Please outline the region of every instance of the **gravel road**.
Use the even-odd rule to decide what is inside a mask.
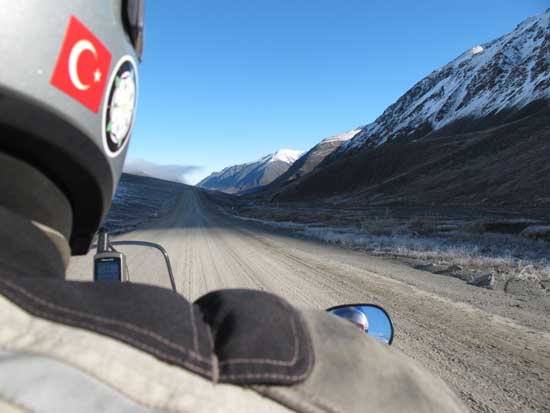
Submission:
[[[190,189],[181,194],[171,209],[156,221],[120,237],[131,240],[148,240],[162,244],[171,256],[178,292],[192,300],[213,289],[240,287],[260,289],[281,295],[297,306],[319,308],[350,302],[369,302],[381,304],[392,315],[396,329],[395,345],[443,378],[473,411],[491,412],[550,411],[550,337],[547,312],[531,310],[526,302],[524,307],[502,292],[486,290],[464,284],[459,280],[414,269],[395,261],[370,256],[364,253],[294,237],[233,218],[225,214],[202,192]],[[158,256],[135,247],[127,251],[132,281],[169,286],[167,275]],[[69,279],[91,280],[91,256],[73,258],[69,270]]]

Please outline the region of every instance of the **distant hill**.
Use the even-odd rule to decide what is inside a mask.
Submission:
[[[312,171],[328,156],[335,152],[342,145],[347,142],[359,133],[361,129],[357,129],[352,131],[347,132],[327,138],[323,140],[296,160],[289,169],[268,185],[245,192],[245,194],[257,194],[271,192],[280,189],[293,181],[306,175]]]
[[[239,193],[269,184],[288,170],[297,159],[302,155],[302,151],[283,149],[266,156],[254,162],[226,167],[222,171],[213,173],[201,181],[197,186],[205,189],[216,190],[228,193]]]

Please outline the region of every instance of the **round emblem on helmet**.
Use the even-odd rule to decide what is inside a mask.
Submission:
[[[137,73],[136,66],[130,56],[124,56],[116,65],[111,77],[105,103],[103,109],[103,143],[106,153],[111,157],[115,157],[121,153],[128,141],[133,124],[137,100]]]

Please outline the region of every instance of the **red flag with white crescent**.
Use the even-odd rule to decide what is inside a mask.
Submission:
[[[111,54],[99,39],[75,17],[71,16],[66,32],[64,41],[50,83],[88,108],[96,114],[99,110],[108,76],[111,60]]]

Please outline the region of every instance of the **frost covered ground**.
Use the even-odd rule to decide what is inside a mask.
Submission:
[[[329,205],[318,206],[257,204],[215,194],[214,199],[226,212],[243,220],[250,221],[305,237],[366,252],[373,255],[395,258],[413,267],[444,276],[451,276],[480,287],[504,291],[520,298],[535,298],[550,302],[550,218],[540,213],[517,214],[498,211],[476,211],[465,208],[441,210],[414,208],[392,208],[342,209]],[[126,232],[155,219],[174,202],[178,194],[189,187],[181,184],[124,174],[104,226],[113,234]]]
[[[393,257],[405,262],[414,267],[445,276],[451,276],[480,287],[499,290],[519,296],[537,297],[550,301],[550,240],[544,238],[550,234],[550,227],[546,226],[545,217],[526,218],[488,211],[475,213],[466,209],[453,211],[431,211],[431,215],[423,216],[420,208],[360,211],[354,210],[348,211],[326,208],[293,208],[289,206],[275,207],[248,204],[239,208],[232,207],[228,212],[244,220],[252,221],[307,237],[364,251],[374,255]]]

